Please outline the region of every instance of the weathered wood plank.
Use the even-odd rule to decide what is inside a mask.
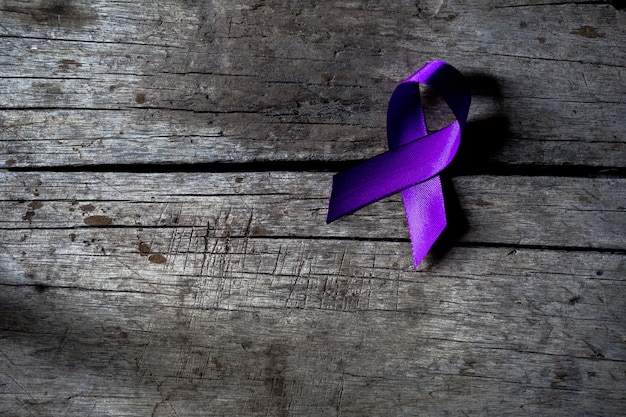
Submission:
[[[118,371],[112,391],[118,395],[108,401],[97,400],[110,392],[83,387],[54,384],[46,388],[49,396],[29,398],[14,382],[15,398],[23,399],[24,407],[49,412],[56,409],[75,415],[94,409],[94,415],[146,413],[154,409],[156,415],[171,415],[172,409],[191,415],[243,414],[262,415],[268,411],[274,415],[352,415],[398,413],[454,414],[459,413],[517,415],[520,408],[543,412],[554,409],[554,400],[560,403],[555,415],[577,412],[615,414],[623,404],[619,390],[594,387],[593,383],[617,374],[614,364],[603,361],[484,349],[467,344],[443,343],[422,338],[411,329],[420,327],[422,319],[415,318],[399,326],[396,320],[373,320],[369,315],[347,314],[339,317],[293,310],[280,321],[266,312],[216,312],[203,310],[196,315],[192,328],[195,332],[189,345],[181,348],[176,336],[171,340],[165,335],[174,333],[176,326],[190,326],[176,321],[163,334],[157,329],[143,332],[124,327],[89,328],[89,319],[77,318],[57,363],[63,369],[71,369],[77,382],[87,381],[98,387],[108,386],[104,375]],[[107,322],[120,323],[119,307],[106,309],[103,305],[116,302],[108,296],[97,296],[86,304],[98,309]],[[28,347],[11,354],[14,360],[43,357],[17,334],[11,341]],[[368,335],[383,338],[395,333],[406,334],[404,342],[390,342],[383,351],[368,342]],[[233,333],[221,331],[210,322],[227,320],[233,323]],[[36,385],[37,378],[31,378],[23,388],[29,392],[42,392],[45,387]],[[121,355],[108,355],[97,340],[105,336],[110,349],[120,349]],[[53,311],[65,326],[71,311]],[[63,333],[49,335],[48,344],[57,347]],[[162,364],[172,363],[179,367],[171,374]],[[355,344],[346,339],[349,334],[362,335]],[[393,406],[382,410],[388,396],[393,397]],[[481,402],[480,398],[495,395],[496,402]],[[246,393],[245,399],[228,395],[234,391]],[[42,370],[50,378],[54,378],[54,368]],[[81,352],[85,359],[78,364],[73,360]],[[66,300],[84,305],[75,295]],[[519,368],[509,363],[511,359],[524,364]],[[269,337],[269,346],[256,342]],[[102,367],[102,358],[109,359],[107,369]],[[506,381],[507,377],[520,379],[521,383]],[[210,337],[198,337],[203,332]]]
[[[0,173],[0,415],[214,416],[512,415],[621,415],[626,407],[626,181],[620,177],[626,158],[624,106],[626,49],[626,14],[619,2],[510,0],[496,2],[420,0],[310,3],[278,1],[35,1],[4,0],[0,5],[0,168],[21,168]],[[185,164],[180,171],[192,171],[197,162],[203,171],[252,170],[263,165],[216,166],[211,163],[287,162],[262,167],[292,170],[330,168],[317,161],[358,161],[384,151],[386,103],[396,83],[430,59],[446,59],[468,76],[475,97],[462,150],[446,176],[452,233],[417,269],[413,269],[401,200],[395,195],[328,226],[324,221],[332,172],[200,172],[140,173],[136,165]],[[435,128],[449,119],[445,109],[427,95],[428,119]],[[575,177],[482,175],[551,172]],[[27,172],[32,167],[59,167],[66,172]],[[109,165],[90,169],[115,172],[80,172],[84,165]],[[513,167],[518,164],[536,166],[531,172]],[[536,165],[556,167],[545,172]]]
[[[398,238],[389,232],[403,227],[402,208],[398,198],[377,204],[387,214],[368,213],[328,227],[322,224],[329,174],[277,172],[261,173],[3,173],[2,243],[0,249],[2,354],[5,393],[0,402],[11,413],[122,415],[183,413],[187,415],[245,414],[250,415],[350,415],[427,412],[514,415],[521,408],[547,413],[559,400],[561,416],[579,410],[613,414],[623,408],[625,295],[624,253],[453,246],[441,259],[430,259],[414,271],[408,243],[373,239]],[[464,177],[453,179],[462,204],[480,211],[478,218],[491,218],[491,236],[506,235],[498,219],[506,217],[531,235],[548,236],[540,230],[578,224],[577,210],[590,226],[551,233],[561,246],[586,234],[612,228],[611,244],[623,248],[622,180],[527,177]],[[333,236],[361,237],[366,240],[336,240]],[[388,218],[393,226],[371,226]],[[469,217],[470,230],[483,228]],[[499,392],[498,402],[483,401]],[[590,222],[589,212],[602,213]],[[540,210],[542,219],[528,220]],[[614,222],[604,227],[594,221]]]
[[[292,239],[233,239],[225,251],[225,238],[207,237],[211,251],[190,275],[171,256],[165,264],[150,263],[135,246],[135,230],[90,229],[94,248],[62,239],[66,231],[33,231],[39,244],[30,246],[20,260],[1,252],[3,273],[0,312],[6,402],[42,415],[53,412],[131,415],[152,410],[163,416],[175,409],[188,415],[246,414],[251,415],[362,415],[368,413],[490,414],[517,415],[520,408],[566,415],[573,412],[618,414],[624,405],[625,360],[624,339],[624,255],[479,248],[455,248],[448,257],[428,270],[415,271],[404,261],[400,242],[376,242],[378,258],[369,242],[313,241]],[[192,246],[207,245],[207,239],[198,233]],[[137,270],[120,269],[116,262],[133,264]],[[166,241],[155,234],[153,246],[160,247]]]
[[[379,239],[408,239],[400,196],[393,196],[369,206],[330,225],[325,224],[331,173],[278,172],[256,173],[180,173],[158,174],[122,173],[63,173],[35,172],[31,173],[3,173],[4,188],[0,203],[3,214],[0,224],[1,229],[46,228],[79,229],[90,226],[187,228],[204,227],[221,236],[292,236],[313,238],[332,237]],[[458,232],[460,241],[508,245],[536,245],[557,247],[613,249],[622,250],[626,247],[626,210],[626,181],[615,178],[581,178],[468,176],[452,179],[462,212],[452,211],[451,222]],[[450,195],[449,204],[454,209],[456,196]]]
[[[261,206],[270,204],[280,213],[280,201],[299,201],[298,194],[323,202],[321,187],[328,174],[302,173],[144,174],[40,173],[6,173],[4,205],[25,199],[5,212],[1,250],[3,355],[6,395],[0,402],[9,410],[23,409],[35,413],[135,415],[139,413],[202,415],[238,414],[257,415],[351,415],[400,413],[517,415],[519,408],[565,416],[574,412],[617,414],[623,407],[625,306],[624,253],[473,247],[454,247],[442,258],[413,270],[407,242],[274,237],[254,227]],[[509,201],[504,190],[545,187],[545,191],[526,205],[550,207],[557,201],[587,212],[615,206],[621,181],[607,179],[464,177],[456,186],[461,196],[475,182],[481,184],[477,209],[499,204],[521,206],[521,201]],[[113,219],[111,226],[88,227],[83,219],[99,215]],[[10,219],[27,207],[33,214],[24,219]],[[132,217],[111,213],[117,206],[118,214],[135,205]],[[529,230],[533,228],[518,211],[518,221]],[[139,211],[143,223],[130,222]],[[544,227],[555,213],[544,214]]]
[[[330,114],[325,121],[289,121],[292,116],[235,113],[217,114],[197,114],[193,112],[152,109],[120,111],[94,110],[54,110],[0,111],[3,130],[1,145],[4,157],[1,166],[10,167],[117,164],[184,163],[279,161],[332,161],[364,159],[385,151],[384,114],[387,99],[380,99],[378,112],[374,118],[380,122],[376,127],[371,125],[372,117],[364,124],[332,120]],[[482,122],[475,117],[469,127],[470,137],[465,137],[465,146],[470,155],[460,154],[457,158],[469,166],[480,166],[486,162],[547,165],[579,165],[624,168],[626,146],[623,142],[623,118],[617,116],[624,104],[579,104],[563,103],[546,105],[544,100],[517,100],[524,108],[514,108],[519,117],[520,131],[512,137],[502,130],[504,119]],[[547,113],[551,113],[559,122],[548,126],[538,121]],[[593,119],[581,127],[578,113],[589,115]],[[130,92],[127,100],[132,100],[136,93]],[[333,105],[325,111],[331,112],[337,108]]]
[[[426,309],[438,315],[505,311],[513,317],[524,318],[528,309],[541,316],[559,317],[566,313],[567,318],[619,323],[624,312],[620,288],[624,287],[623,254],[599,254],[591,252],[576,252],[499,248],[454,248],[446,257],[435,264],[421,266],[414,272],[404,243],[332,240],[315,241],[293,238],[223,237],[199,227],[192,230],[175,230],[91,229],[68,235],[67,230],[21,230],[4,236],[3,253],[6,277],[11,277],[15,285],[64,287],[98,291],[131,292],[161,295],[172,300],[179,296],[192,303],[196,291],[204,292],[201,307],[224,309],[269,308],[310,308],[346,311],[402,311]],[[420,294],[428,299],[412,299],[418,288],[426,284],[438,286],[436,292],[454,293],[454,303],[442,305],[441,295]],[[514,300],[504,296],[515,276],[518,285],[529,287],[525,296]],[[556,306],[551,302],[535,306],[532,300],[542,299],[541,295],[552,300],[561,299]],[[545,273],[563,275],[557,288]],[[484,286],[497,293],[480,300],[473,299],[485,291]],[[578,305],[575,310],[563,310],[570,303]],[[598,299],[587,295],[586,290],[598,293]],[[611,308],[593,312],[605,304]],[[604,288],[605,284],[613,288],[614,294]],[[595,280],[581,286],[579,281]]]
[[[104,1],[76,1],[62,7],[50,7],[47,3],[31,4],[13,0],[5,0],[1,10],[3,16],[2,35],[8,37],[23,37],[27,34],[34,38],[68,39],[79,41],[186,48],[190,46],[222,47],[215,53],[246,68],[251,68],[246,62],[248,51],[256,51],[258,57],[303,57],[310,51],[316,52],[316,58],[332,58],[337,52],[375,56],[396,46],[434,52],[454,39],[454,48],[463,52],[520,55],[550,59],[580,61],[582,49],[589,49],[584,61],[610,65],[624,66],[626,52],[614,48],[609,55],[610,44],[602,40],[608,37],[616,41],[624,37],[623,13],[609,4],[574,1],[546,4],[527,1],[488,3],[476,1],[424,1],[419,4],[406,0],[391,5],[380,1],[364,3],[336,1],[319,5],[278,1],[261,2],[250,0],[235,4],[216,1],[200,1],[189,4],[164,0],[143,4],[139,2],[119,1],[114,4]],[[397,61],[386,64],[392,67],[403,61]],[[567,46],[554,45],[566,40]],[[545,35],[543,41],[532,36]],[[477,43],[484,49],[476,50]],[[490,44],[487,40],[498,40]]]
[[[609,5],[581,4],[522,7],[526,2],[502,5],[442,3],[358,4],[333,3],[323,6],[274,3],[232,5],[215,3],[184,5],[167,1],[148,9],[137,20],[137,2],[118,2],[113,9],[105,2],[75,3],[65,11],[7,1],[3,9],[2,77],[11,81],[0,85],[3,129],[0,145],[7,156],[3,166],[44,166],[48,165],[276,160],[327,160],[360,159],[383,151],[386,103],[395,83],[432,58],[446,59],[474,78],[475,98],[470,120],[500,117],[500,122],[474,132],[487,160],[527,164],[565,164],[623,167],[626,151],[624,139],[623,94],[624,52],[612,46],[626,40],[624,14]],[[561,17],[545,24],[546,9]]]

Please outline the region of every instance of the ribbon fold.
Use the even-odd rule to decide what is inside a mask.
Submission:
[[[328,223],[397,192],[401,192],[405,209],[415,268],[421,262],[446,226],[446,217],[443,192],[439,174],[452,160],[458,150],[462,132],[466,124],[470,103],[470,92],[462,74],[449,64],[441,61],[431,61],[397,86],[390,99],[387,115],[387,135],[389,151],[374,157],[348,170],[333,176],[327,219]],[[444,99],[456,117],[453,123],[435,132],[428,134],[420,99],[419,82],[428,85]]]

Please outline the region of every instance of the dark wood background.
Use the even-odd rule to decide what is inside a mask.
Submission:
[[[626,406],[626,9],[623,1],[407,1],[165,0],[153,1],[0,1],[0,415],[14,416],[390,416],[625,415]],[[445,237],[417,269],[413,268],[402,203],[397,194],[330,225],[324,223],[332,174],[386,150],[385,121],[387,102],[397,83],[434,58],[448,61],[468,77],[474,98],[460,154],[444,175],[451,224]],[[440,102],[427,95],[430,127],[443,126],[450,117]]]

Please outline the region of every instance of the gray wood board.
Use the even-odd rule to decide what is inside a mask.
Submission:
[[[123,415],[351,415],[428,414],[519,415],[521,409],[552,415],[619,415],[626,405],[623,394],[626,377],[624,342],[624,254],[476,247],[452,249],[444,259],[421,270],[412,269],[403,243],[285,238],[231,238],[204,234],[201,227],[180,242],[164,229],[104,228],[81,230],[74,239],[63,229],[38,229],[8,233],[3,237],[0,318],[2,341],[3,392],[0,403],[10,414]]]
[[[275,0],[37,1],[2,0],[0,14],[0,416],[199,416],[550,415],[623,415],[626,405],[626,124],[624,116],[626,44],[626,13],[619,2],[514,0],[488,1],[437,0],[292,2]],[[401,198],[394,195],[327,226],[325,220],[332,173],[342,167],[385,151],[386,104],[396,84],[433,58],[449,61],[467,76],[474,95],[468,128],[455,163],[443,176],[450,220],[447,234],[419,267],[414,269]],[[429,127],[436,129],[452,121],[446,107],[426,89],[424,99]]]
[[[619,415],[624,408],[623,298],[610,295],[623,290],[623,282],[597,281],[593,270],[587,277],[570,275],[566,285],[559,276],[563,271],[550,268],[522,281],[518,276],[499,279],[504,264],[496,264],[492,276],[482,282],[452,277],[426,279],[399,286],[394,281],[381,285],[375,278],[367,283],[375,288],[387,286],[410,303],[378,310],[337,311],[342,287],[350,291],[350,282],[330,279],[325,285],[310,277],[317,297],[330,299],[322,308],[293,308],[215,309],[205,297],[212,277],[196,277],[198,286],[179,285],[180,295],[169,296],[125,291],[98,291],[76,288],[2,287],[3,363],[4,408],[19,414],[116,415],[245,415],[348,415],[431,414],[518,415],[523,410],[553,415]],[[473,303],[489,303],[492,298],[508,298],[520,315],[502,310],[471,311]],[[589,319],[583,312],[621,308],[621,315],[611,319]],[[261,274],[249,300],[261,295],[273,279]],[[464,300],[465,287],[473,287],[470,294],[481,294],[481,299]],[[592,265],[606,267],[607,255],[596,258]],[[271,298],[286,297],[286,291],[273,290]],[[225,288],[239,279],[224,277]],[[303,297],[297,283],[292,296]],[[567,260],[558,257],[556,264],[567,264]],[[540,255],[531,254],[532,266]],[[535,292],[543,287],[548,293]]]
[[[0,404],[11,413],[118,415],[311,415],[466,414],[517,415],[522,409],[554,415],[589,414],[612,415],[623,411],[626,376],[624,340],[625,290],[623,250],[607,250],[604,246],[623,247],[623,180],[611,179],[500,177],[461,177],[453,180],[461,204],[470,206],[468,236],[439,259],[431,257],[414,270],[405,233],[401,203],[396,197],[372,206],[363,215],[325,226],[325,201],[330,173],[60,173],[3,173],[1,261],[2,346],[5,392]],[[514,224],[538,245],[588,245],[588,249],[526,248],[511,242],[507,224]],[[462,246],[472,236],[493,238],[499,244]],[[589,237],[600,230],[608,232],[602,242]]]
[[[182,3],[164,0],[149,7],[136,2],[71,2],[72,6],[57,9],[7,0],[2,7],[0,86],[0,150],[7,155],[0,163],[5,166],[53,166],[107,164],[350,160],[367,158],[385,150],[385,117],[387,102],[395,84],[432,59],[446,59],[468,76],[474,92],[467,146],[471,149],[467,163],[486,161],[511,164],[576,165],[623,168],[626,160],[624,108],[624,50],[615,46],[626,42],[626,17],[612,6],[578,2],[543,5],[478,2],[401,2],[391,6],[382,2],[355,3],[335,2],[319,5],[264,2],[237,3],[215,2]],[[432,127],[438,127],[447,119],[444,106],[432,107]]]
[[[408,239],[404,209],[400,197],[396,195],[371,205],[330,225],[324,224],[332,174],[297,172],[185,173],[142,174],[138,173],[89,173],[13,172],[1,174],[4,181],[4,191],[0,205],[3,216],[0,221],[3,230],[30,228],[61,228],[70,229],[91,226],[178,228],[202,227],[224,236],[279,236],[313,238],[340,237],[355,239]],[[463,242],[524,246],[535,245],[562,248],[587,248],[623,250],[626,246],[626,180],[614,178],[531,177],[512,176],[466,176],[453,179],[447,188],[451,191],[448,201],[450,207],[460,206],[460,211],[450,218],[458,227],[459,239]]]

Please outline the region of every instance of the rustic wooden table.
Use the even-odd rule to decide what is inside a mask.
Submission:
[[[161,0],[157,1],[5,0],[0,5],[0,415],[14,416],[391,416],[624,415],[626,408],[626,14],[623,1],[365,1]],[[468,77],[474,97],[461,152],[443,176],[452,221],[447,234],[417,270],[413,268],[402,203],[397,194],[327,226],[324,219],[332,174],[386,150],[385,119],[387,102],[396,84],[433,58],[449,61]],[[436,100],[430,100],[432,126],[445,123],[448,116]]]

